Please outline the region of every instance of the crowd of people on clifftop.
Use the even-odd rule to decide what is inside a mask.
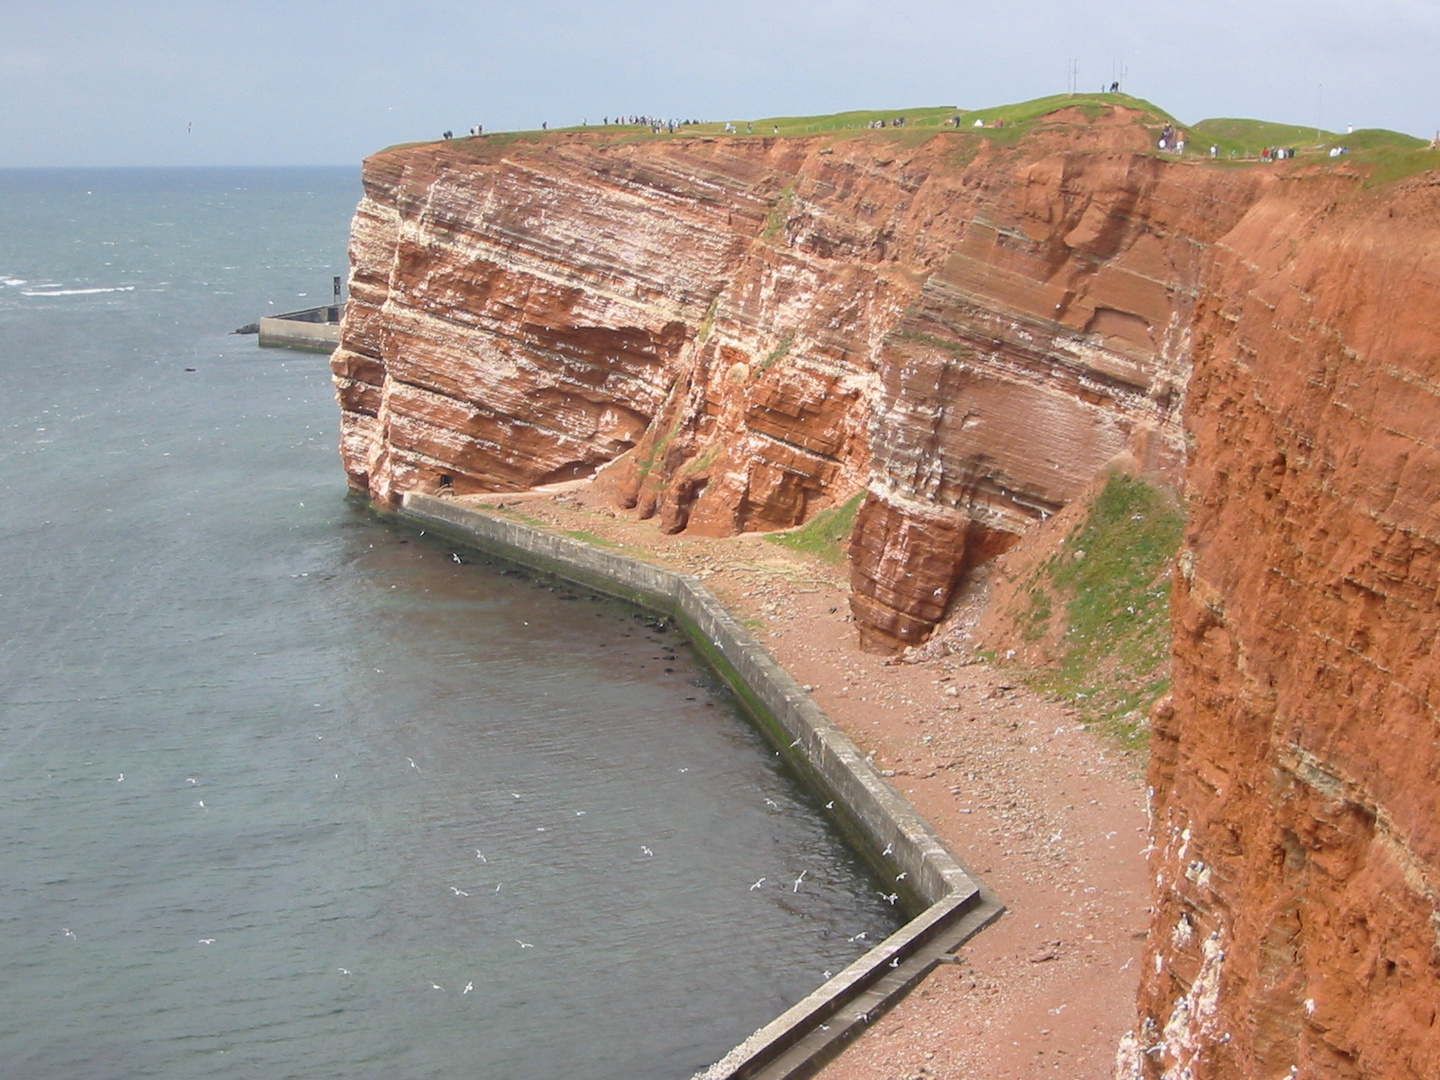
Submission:
[[[662,119],[647,115],[628,114],[611,118],[607,116],[601,121],[604,126],[616,125],[649,127],[654,134],[667,129],[671,134],[680,128],[701,124],[699,120],[674,118]],[[477,124],[469,129],[468,136],[479,137],[484,135],[483,125]],[[452,130],[447,130],[442,133],[442,139],[449,140],[455,136]],[[540,127],[542,131],[548,131],[548,121],[542,121]],[[582,121],[581,127],[588,127],[588,119]]]
[[[699,124],[700,121],[693,119],[680,119],[676,118],[662,119],[655,116],[630,114],[617,116],[613,119],[613,124],[624,126],[649,126],[654,134],[665,128],[672,133],[679,128]],[[612,124],[611,118],[607,116],[602,119],[602,124],[608,126]]]

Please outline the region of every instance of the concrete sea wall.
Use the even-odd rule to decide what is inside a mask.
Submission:
[[[342,309],[340,305],[328,305],[263,317],[259,321],[259,346],[263,348],[286,348],[317,352],[332,353],[338,346],[340,339],[339,317]]]
[[[906,875],[895,887],[914,916],[906,925],[746,1041],[702,1075],[708,1080],[775,1080],[810,1075],[964,941],[998,917],[1004,909],[992,893],[949,852],[925,822],[771,655],[696,578],[447,500],[413,492],[404,496],[399,515],[464,543],[648,607],[674,618],[704,657],[735,692],[749,714],[803,778],[826,796],[840,828],[887,882]]]

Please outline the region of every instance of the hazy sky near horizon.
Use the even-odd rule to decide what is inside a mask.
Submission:
[[[1429,138],[1440,126],[1440,0],[1191,0],[1013,0],[1006,4],[965,0],[691,0],[475,2],[370,0],[0,0],[0,166],[353,164],[383,146],[483,124],[487,131],[571,125],[622,112],[713,120],[941,105],[977,108],[1064,92],[1073,57],[1081,90],[1096,91],[1124,67],[1123,88],[1190,123],[1212,116],[1245,116],[1343,131],[1347,125],[1393,128]]]

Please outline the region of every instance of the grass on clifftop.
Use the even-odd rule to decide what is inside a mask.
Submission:
[[[1067,537],[1062,549],[1036,568],[1024,589],[1030,607],[1015,613],[1022,636],[1034,642],[1059,632],[1052,665],[1037,670],[1029,680],[1037,689],[1072,705],[1086,718],[1129,749],[1142,749],[1148,741],[1148,709],[1169,687],[1170,626],[1168,608],[1171,586],[1170,569],[1182,538],[1184,518],[1165,490],[1116,472],[1092,504],[1085,520]],[[1063,612],[1063,623],[1051,624]]]
[[[846,557],[846,545],[853,530],[855,518],[864,495],[862,491],[840,506],[819,513],[808,523],[797,529],[769,534],[767,540],[805,554],[813,555],[832,565],[842,565]]]
[[[1364,129],[1343,134],[1327,131],[1311,126],[1286,125],[1251,119],[1217,118],[1200,121],[1189,129],[1191,149],[1207,154],[1211,144],[1218,146],[1222,160],[1234,157],[1255,158],[1266,148],[1293,148],[1298,151],[1326,155],[1335,147],[1344,147],[1352,153],[1371,151],[1413,151],[1425,149],[1429,143],[1412,136],[1384,129]]]
[[[580,134],[608,137],[620,143],[687,136],[743,138],[872,132],[905,141],[946,131],[980,135],[1008,142],[1019,138],[1045,117],[1064,109],[1077,108],[1094,118],[1115,105],[1146,113],[1146,122],[1161,123],[1177,121],[1147,101],[1119,93],[1055,94],[1029,101],[971,110],[956,106],[926,106],[892,109],[872,109],[811,116],[781,116],[700,123],[677,128],[673,136],[663,127],[658,135],[645,125],[598,124],[541,130],[497,132],[478,138],[459,136],[450,142],[457,149],[505,146],[520,142],[537,142],[553,136]],[[396,144],[386,151],[433,144],[434,140]],[[884,121],[887,127],[871,129],[870,124]],[[904,117],[904,126],[893,127],[897,117]],[[736,132],[725,132],[726,123],[734,125]]]
[[[1214,118],[1200,121],[1188,129],[1189,143],[1197,150],[1203,149],[1207,155],[1210,144],[1218,145],[1222,157],[1236,156],[1256,157],[1266,148],[1296,147],[1317,147],[1336,137],[1334,133],[1311,127],[1281,124],[1258,120],[1233,118]]]
[[[1217,148],[1216,160],[1223,165],[1257,165],[1261,151],[1268,147],[1294,148],[1300,163],[1348,164],[1364,173],[1368,184],[1388,183],[1427,169],[1440,168],[1440,155],[1423,140],[1401,133],[1374,128],[1339,135],[1312,127],[1241,118],[1211,118],[1188,126],[1148,101],[1121,93],[1060,94],[982,109],[938,106],[730,120],[736,131],[726,132],[726,120],[652,132],[649,126],[616,124],[493,133],[477,138],[461,136],[445,144],[456,154],[483,160],[497,160],[511,147],[581,134],[604,145],[616,146],[686,137],[734,139],[821,136],[843,139],[865,137],[904,146],[918,145],[941,134],[953,139],[962,164],[985,143],[1010,145],[1047,126],[1098,119],[1116,106],[1134,111],[1134,121],[1156,137],[1163,124],[1172,124],[1186,135],[1186,160],[1209,161],[1211,145]],[[1330,160],[1330,149],[1344,146],[1349,154]],[[435,143],[408,143],[386,148],[391,151]],[[869,124],[884,120],[886,128],[869,128]],[[906,123],[897,129],[893,122],[903,115]],[[1152,153],[1161,153],[1153,140]]]
[[[1115,105],[1144,113],[1147,122],[1161,124],[1175,120],[1149,102],[1123,94],[1055,94],[1029,101],[980,109],[967,109],[957,106],[931,106],[875,110],[859,110],[826,115],[765,117],[760,119],[727,121],[737,127],[735,133],[725,133],[725,121],[684,127],[677,134],[733,137],[786,137],[869,132],[903,142],[920,141],[942,131],[979,136],[1008,143],[1019,139],[1047,117],[1062,110],[1076,108],[1094,119]],[[613,132],[638,131],[642,137],[653,137],[647,129],[610,128]],[[904,117],[904,126],[894,127],[895,119]],[[884,120],[886,128],[869,127]]]

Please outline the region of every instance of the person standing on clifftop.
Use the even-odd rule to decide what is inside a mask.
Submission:
[[[542,120],[542,130],[548,130],[548,122]]]

